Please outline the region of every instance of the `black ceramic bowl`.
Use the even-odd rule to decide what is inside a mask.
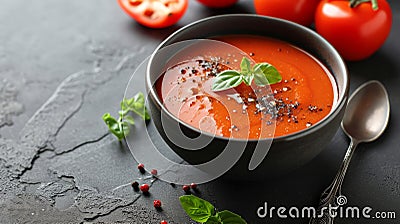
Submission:
[[[285,20],[255,15],[247,15],[237,14],[235,15],[224,15],[203,19],[188,25],[175,32],[159,45],[155,52],[159,52],[162,48],[180,41],[232,34],[251,34],[270,37],[285,41],[298,47],[312,55],[322,63],[333,75],[336,82],[338,95],[336,104],[334,104],[330,114],[321,121],[307,129],[290,135],[274,138],[268,154],[261,164],[255,170],[248,170],[249,163],[257,143],[264,141],[271,141],[271,139],[265,139],[245,141],[241,139],[231,139],[212,136],[206,133],[202,133],[197,129],[183,122],[167,111],[156,91],[153,84],[163,71],[160,64],[172,56],[173,52],[165,54],[153,54],[148,64],[146,78],[146,87],[149,91],[151,116],[159,132],[168,145],[181,157],[188,162],[194,164],[204,163],[214,158],[222,152],[229,141],[233,145],[237,144],[238,148],[245,145],[245,151],[238,161],[226,174],[231,177],[250,179],[254,177],[277,177],[305,164],[318,155],[331,140],[338,129],[344,113],[348,95],[349,79],[345,64],[337,52],[326,40],[310,29]],[[198,150],[189,150],[175,143],[165,131],[178,125],[183,133],[190,138],[203,137],[210,143]],[[164,117],[162,122],[160,116]]]

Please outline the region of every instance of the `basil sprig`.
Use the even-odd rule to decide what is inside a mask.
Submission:
[[[113,117],[110,113],[105,113],[102,118],[108,127],[111,133],[115,135],[118,139],[120,141],[129,134],[130,129],[129,125],[134,125],[135,122],[133,117],[128,113],[132,112],[140,116],[144,121],[150,120],[150,116],[145,105],[144,94],[141,91],[132,98],[128,99],[124,98],[121,102],[120,107],[121,105],[121,109],[119,112],[119,118],[117,119]]]
[[[270,84],[274,84],[279,82],[283,79],[280,74],[275,67],[268,63],[259,63],[251,67],[250,61],[247,57],[243,57],[240,67],[242,71],[230,70],[226,70],[218,73],[214,80],[212,87],[212,91],[220,91],[229,89],[235,87],[239,85],[243,82],[247,85],[251,85],[254,79],[255,84],[259,86],[264,86]]]
[[[238,215],[232,212],[226,210],[218,212],[216,210],[212,204],[205,200],[197,197],[193,195],[184,195],[179,198],[181,205],[185,211],[191,219],[197,222],[208,224],[247,224],[245,220]]]

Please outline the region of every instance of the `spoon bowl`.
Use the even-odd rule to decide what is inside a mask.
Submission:
[[[390,106],[387,91],[381,83],[377,81],[371,81],[364,84],[357,89],[349,100],[345,114],[342,123],[342,128],[347,135],[352,137],[359,142],[368,142],[376,140],[383,132],[389,120]]]

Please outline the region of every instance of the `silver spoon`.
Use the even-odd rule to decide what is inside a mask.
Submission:
[[[347,203],[347,199],[341,195],[341,186],[349,164],[357,145],[363,142],[370,142],[376,140],[384,131],[388,123],[390,111],[390,106],[387,92],[384,86],[379,81],[369,81],[358,88],[351,96],[349,100],[343,120],[341,125],[343,130],[351,140],[348,150],[347,150],[341,166],[331,185],[322,193],[319,206],[315,218],[311,218],[309,224],[333,224],[335,216],[329,213],[329,207],[333,208]]]

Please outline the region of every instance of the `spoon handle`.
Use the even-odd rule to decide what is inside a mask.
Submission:
[[[337,208],[347,203],[347,198],[341,194],[341,188],[343,181],[345,175],[349,165],[351,159],[358,144],[358,142],[351,138],[351,141],[339,170],[330,186],[325,189],[321,195],[320,202],[318,208],[316,212],[316,216],[311,218],[309,224],[333,224],[334,219],[337,213]]]

